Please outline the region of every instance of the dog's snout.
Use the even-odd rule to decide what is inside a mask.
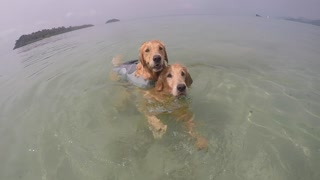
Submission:
[[[154,55],[153,57],[153,61],[156,63],[160,63],[161,61],[161,56],[159,55]]]
[[[181,84],[177,85],[177,88],[179,92],[184,92],[186,89],[186,85],[184,84]]]

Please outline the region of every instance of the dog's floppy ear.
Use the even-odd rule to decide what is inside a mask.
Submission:
[[[166,65],[168,65],[168,58],[166,48],[164,43],[160,41],[159,42],[163,47],[163,49],[165,56],[164,58],[166,62]]]
[[[183,68],[186,74],[186,78],[185,79],[187,87],[190,87],[193,82],[193,78],[192,80],[191,76],[187,70],[187,68],[183,67],[185,68]]]
[[[164,87],[164,81],[162,77],[159,77],[155,85],[155,90],[158,91],[162,91]]]
[[[142,44],[139,49],[139,61],[144,67],[146,64],[146,62],[143,55],[144,51],[144,47],[146,42],[142,43]]]
[[[170,65],[169,65],[163,69],[159,76],[157,81],[155,85],[155,90],[160,91],[164,90],[165,86],[168,86],[165,84],[167,79],[166,78],[168,72],[170,68]]]
[[[167,68],[163,68],[165,69],[161,72],[155,85],[155,90],[160,91],[162,91],[164,88],[166,79],[166,75],[170,66],[165,67]]]
[[[165,57],[166,65],[168,65],[168,58],[165,46],[164,49]]]
[[[162,42],[164,54],[164,60],[168,61],[167,62],[168,65],[169,61],[167,53],[166,47]]]
[[[136,71],[140,73],[141,70],[142,72],[142,66],[139,62],[136,66]]]

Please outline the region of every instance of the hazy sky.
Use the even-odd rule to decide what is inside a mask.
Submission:
[[[60,26],[78,25],[85,24],[102,24],[107,20],[111,18],[130,19],[148,16],[172,14],[197,14],[201,13],[210,14],[250,15],[257,13],[263,15],[268,15],[272,17],[286,16],[297,17],[304,17],[314,19],[320,19],[320,0],[0,0],[0,41],[7,41],[13,37],[16,39],[24,33],[30,33],[33,31]]]

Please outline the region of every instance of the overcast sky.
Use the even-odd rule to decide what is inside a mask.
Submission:
[[[297,17],[303,17],[313,19],[320,19],[320,0],[0,0],[0,41],[6,41],[14,37],[16,40],[21,35],[25,33],[30,33],[34,31],[52,27],[88,24],[102,24],[107,20],[111,18],[128,19],[132,19],[141,17],[172,14],[197,14],[201,13],[208,14],[252,15],[256,13],[263,15],[268,15],[272,17],[286,16]]]

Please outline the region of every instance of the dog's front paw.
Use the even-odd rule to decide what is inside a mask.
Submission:
[[[157,129],[153,129],[152,132],[155,139],[159,139],[163,137],[162,136],[166,133],[167,127],[167,125],[163,125],[163,126]]]
[[[197,136],[196,143],[195,145],[198,150],[207,150],[208,148],[208,143],[207,139],[204,138],[200,136],[198,138]]]
[[[152,131],[154,138],[158,139],[162,138],[162,137],[166,132],[167,129],[167,125],[163,124],[157,117],[153,116],[150,116],[148,117],[149,129]]]

